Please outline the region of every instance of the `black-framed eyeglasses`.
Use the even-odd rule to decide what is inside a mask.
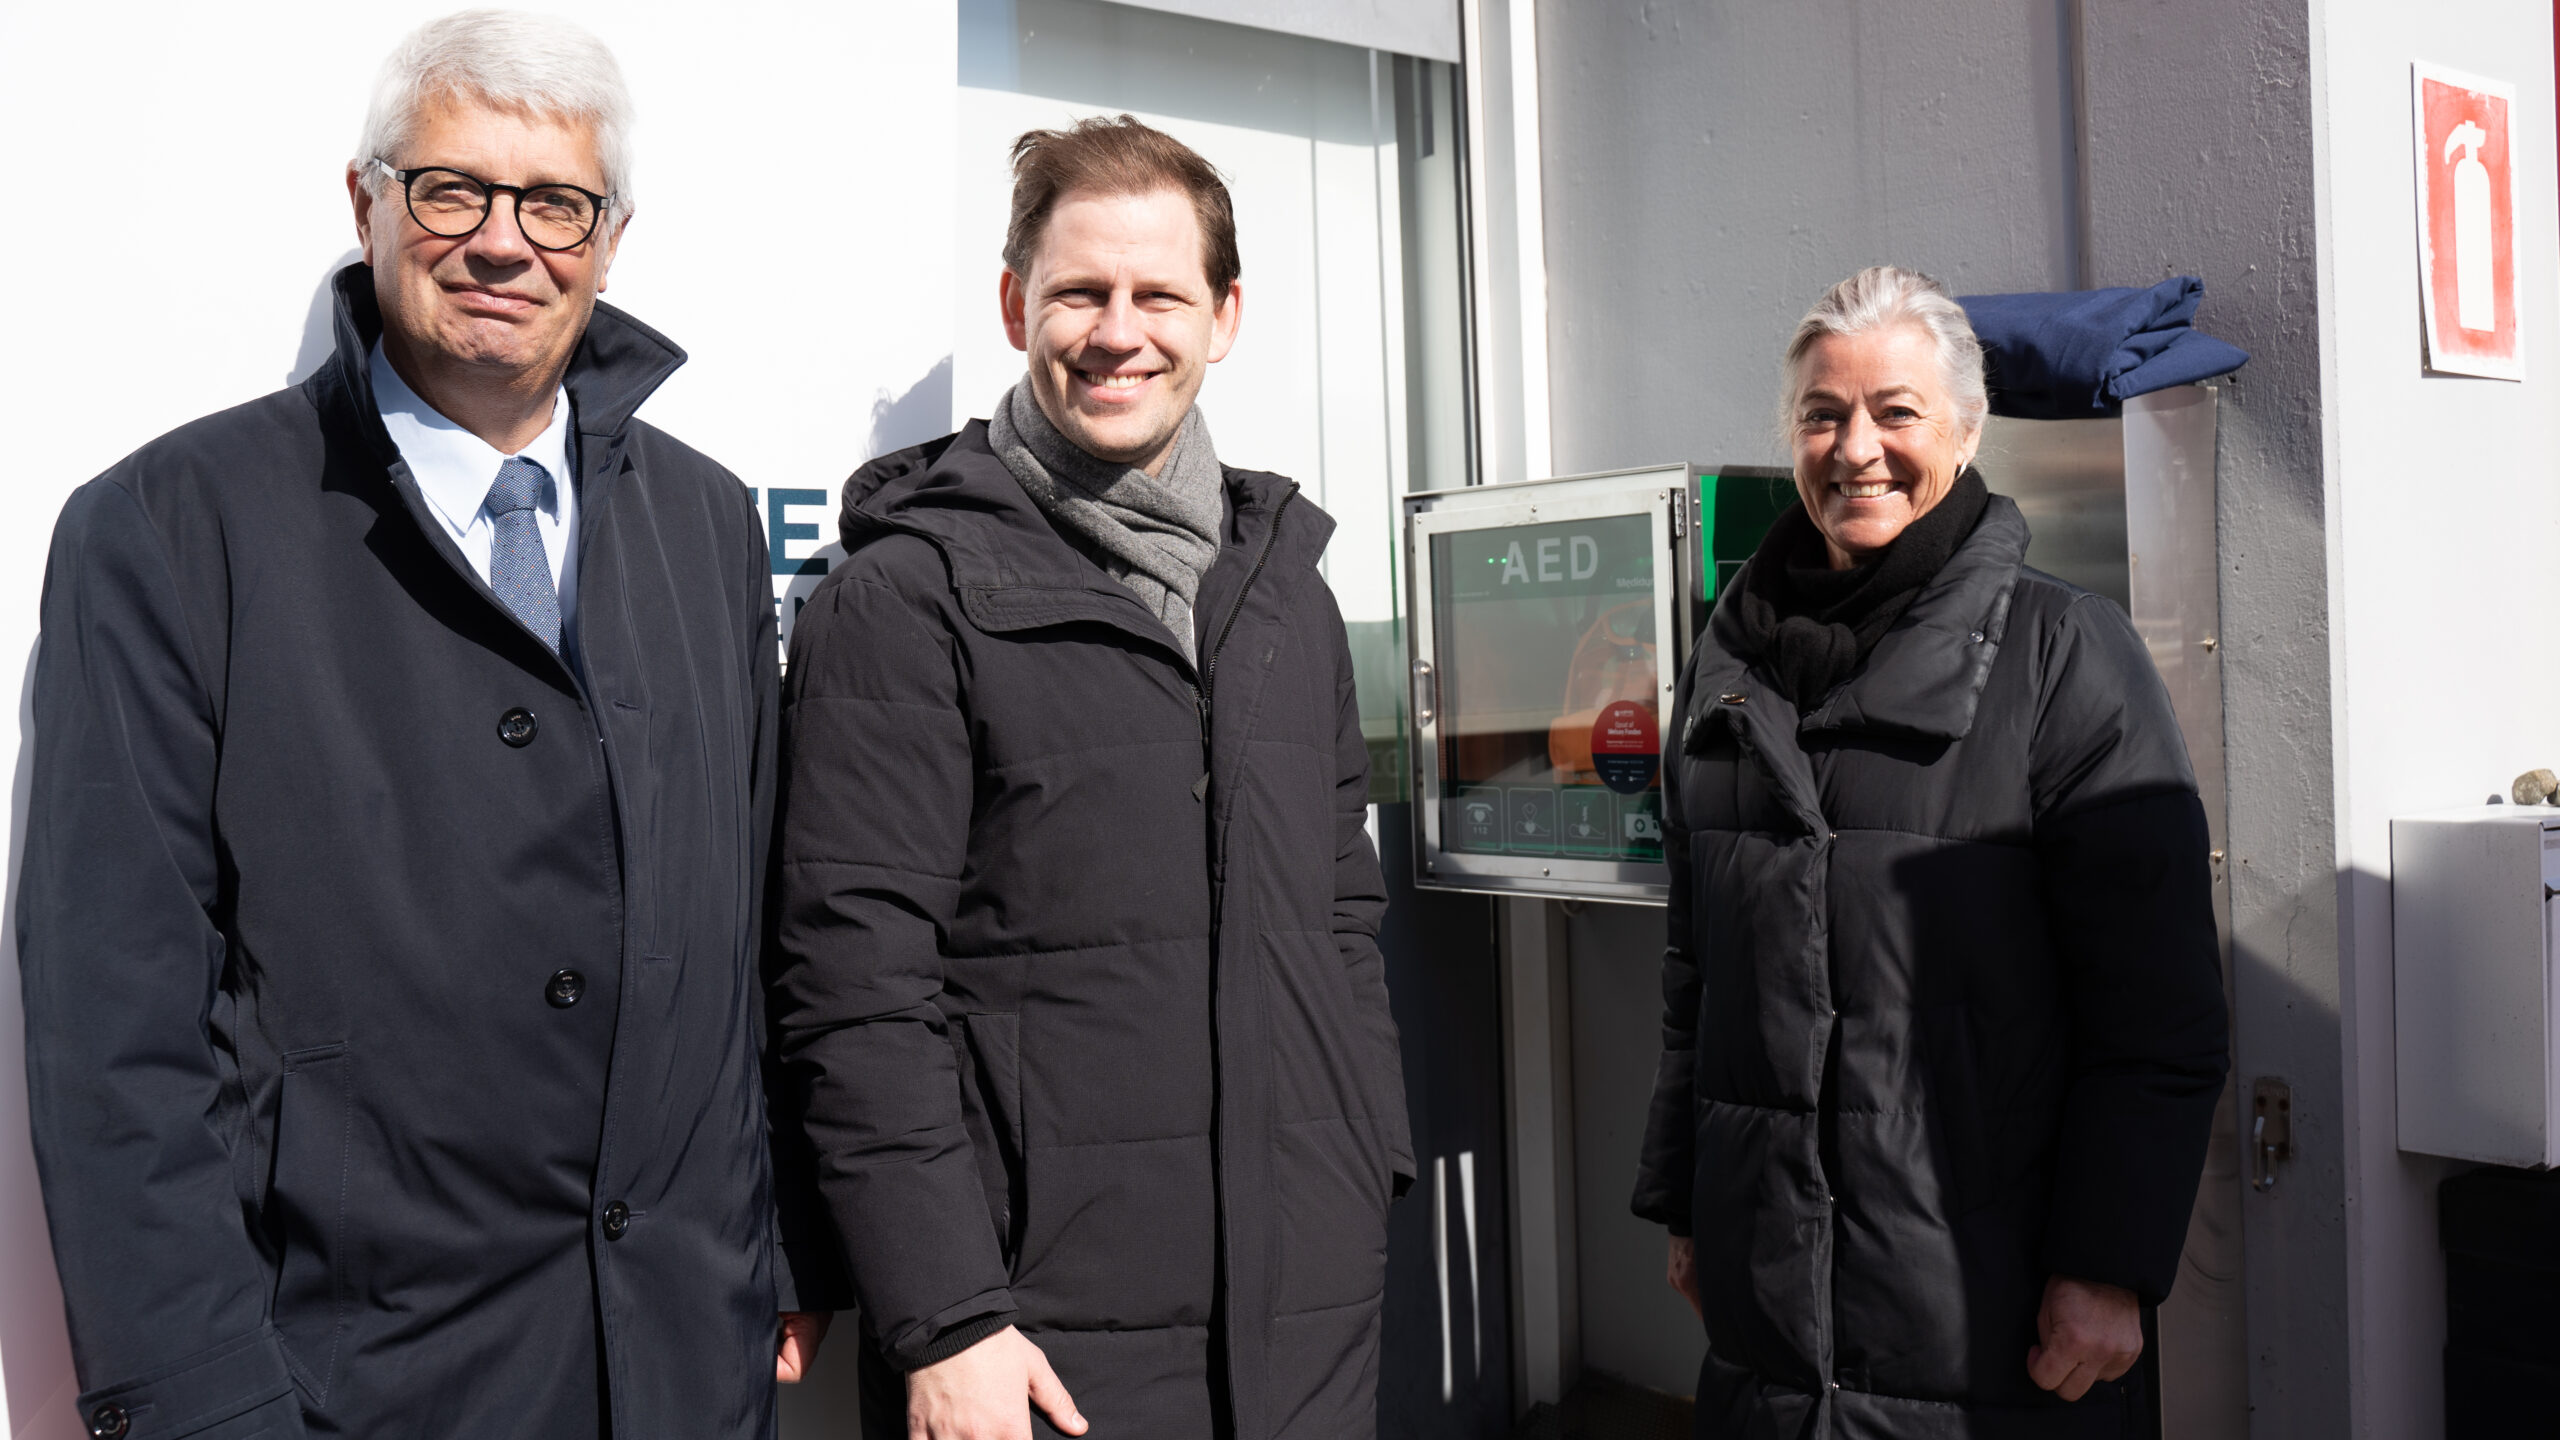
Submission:
[[[518,186],[491,183],[449,167],[424,167],[401,170],[376,156],[370,163],[380,167],[403,185],[408,212],[429,233],[445,238],[465,238],[485,224],[493,208],[495,194],[506,194],[514,205],[518,229],[533,247],[553,252],[577,249],[591,237],[614,198],[563,182]]]

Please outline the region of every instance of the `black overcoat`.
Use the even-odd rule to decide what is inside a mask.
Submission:
[[[1709,1348],[1699,1383],[1700,1436],[1798,1440],[2128,1436],[2139,1399],[2131,1382],[2101,1385],[2074,1405],[2037,1390],[2025,1368],[2045,1283],[2054,1274],[2124,1286],[2157,1304],[2173,1281],[2227,1059],[2204,814],[2166,691],[2129,619],[2112,603],[2021,565],[2028,531],[2013,502],[1996,495],[1975,529],[1856,674],[1809,715],[1800,715],[1750,651],[1732,606],[1719,607],[1677,692],[1679,736],[1665,801],[1671,879],[1664,1052],[1634,1208],[1694,1240]]]
[[[866,466],[845,490],[845,559],[797,617],[785,697],[777,1020],[784,1067],[803,1087],[822,1189],[849,1257],[867,1337],[908,1370],[962,1324],[1009,1316],[1044,1350],[1098,1433],[1146,1440],[1370,1434],[1389,1202],[1411,1165],[1397,1042],[1374,936],[1385,906],[1380,871],[1364,827],[1366,762],[1343,623],[1316,565],[1333,523],[1280,477],[1228,469],[1229,528],[1197,598],[1197,668],[1138,599],[1059,537],[972,424],[959,434]],[[893,1434],[897,1397],[872,1395]]]
[[[569,371],[581,489],[577,673],[503,610],[434,518],[374,411],[366,354],[381,326],[365,266],[337,277],[336,354],[306,383],[172,431],[74,493],[58,522],[45,587],[20,927],[34,1138],[87,1416],[119,1406],[132,1436],[558,1437],[763,1437],[771,1432],[776,1294],[754,960],[777,682],[771,581],[752,499],[730,474],[631,414],[684,358],[664,337],[600,305]]]

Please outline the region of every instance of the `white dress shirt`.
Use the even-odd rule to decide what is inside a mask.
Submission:
[[[485,501],[507,456],[438,412],[401,379],[376,343],[370,365],[374,398],[384,425],[433,511],[483,581],[490,579],[494,529]],[[550,423],[520,455],[542,466],[553,477],[553,504],[536,510],[537,523],[558,596],[564,646],[574,631],[577,509],[572,408],[564,389],[556,394]]]

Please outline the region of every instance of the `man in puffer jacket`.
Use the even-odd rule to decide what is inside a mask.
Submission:
[[[1375,936],[1385,899],[1365,820],[1366,765],[1343,622],[1316,565],[1333,524],[1287,479],[1221,466],[1194,401],[1206,368],[1233,344],[1242,308],[1231,211],[1214,169],[1179,142],[1124,117],[1022,136],[1001,295],[1007,332],[1031,363],[988,421],[864,467],[844,492],[845,560],[798,616],[785,701],[774,1012],[786,1081],[806,1100],[810,1146],[861,1305],[866,1433],[950,1440],[1030,1435],[1034,1404],[1063,1432],[1135,1437],[1338,1437],[1372,1433],[1387,1203],[1412,1175],[1397,1048]]]

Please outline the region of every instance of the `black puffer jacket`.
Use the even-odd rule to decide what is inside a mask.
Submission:
[[[850,1262],[867,1338],[908,1370],[997,1317],[1011,1317],[1046,1353],[1099,1435],[1182,1439],[1370,1434],[1388,1200],[1411,1166],[1397,1046],[1375,941],[1384,888],[1364,827],[1366,765],[1342,620],[1316,566],[1333,523],[1278,476],[1228,470],[1229,531],[1197,598],[1197,671],[1135,596],[1062,541],[972,425],[957,436],[875,461],[846,487],[845,561],[799,614],[786,690],[776,1015],[788,1074],[805,1093],[820,1182]]]
[[[1699,1382],[1702,1437],[2114,1437],[2131,1433],[2133,1386],[2104,1384],[2070,1406],[2037,1389],[2025,1370],[2044,1284],[2055,1273],[2125,1286],[2155,1304],[2171,1287],[2227,1061],[2205,824],[2168,698],[2134,628],[2113,604],[2021,565],[2029,535],[2013,503],[1996,496],[1973,532],[1851,679],[1803,717],[1741,648],[1742,626],[1720,608],[1678,692],[1681,740],[1665,798],[1672,876],[1665,1046],[1635,1210],[1694,1238],[1710,1349]]]

